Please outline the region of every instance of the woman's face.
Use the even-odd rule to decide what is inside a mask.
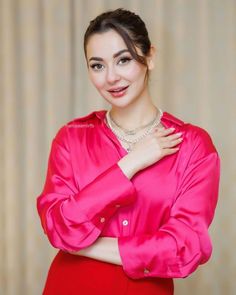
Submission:
[[[147,67],[139,63],[131,56],[125,43],[120,35],[115,30],[108,30],[110,31],[100,34],[95,34],[90,37],[87,44],[87,60],[89,76],[91,81],[102,96],[105,99],[111,104],[115,106],[124,106],[129,104],[140,98],[147,85],[144,80]],[[109,92],[112,89],[125,87],[129,86],[125,91],[116,93]],[[138,54],[142,55],[141,51],[138,47],[137,50]]]

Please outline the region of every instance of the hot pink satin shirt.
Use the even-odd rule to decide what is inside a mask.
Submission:
[[[212,252],[212,244],[208,229],[213,219],[218,197],[220,170],[220,159],[215,147],[207,131],[190,123],[186,123],[169,113],[164,111],[161,121],[165,128],[176,127],[175,132],[183,131],[183,140],[177,153],[167,156],[150,166],[137,172],[130,180],[123,172],[117,163],[121,158],[128,154],[114,134],[104,121],[106,110],[97,110],[83,117],[74,119],[60,128],[52,141],[46,178],[43,190],[37,198],[37,207],[43,229],[50,242],[54,247],[67,251],[78,251],[94,243],[98,237],[117,237],[120,254],[124,271],[128,276],[134,279],[149,277],[173,278],[186,277],[190,274],[200,265],[208,261]]]

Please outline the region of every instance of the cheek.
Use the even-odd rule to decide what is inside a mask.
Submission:
[[[131,67],[127,68],[126,73],[126,77],[129,78],[129,79],[134,81],[139,79],[140,78],[144,75],[145,75],[145,69],[141,67],[140,66],[140,65],[135,64]]]
[[[102,88],[104,85],[104,79],[102,74],[96,74],[92,73],[88,76],[90,76],[90,79],[94,86],[98,89]]]

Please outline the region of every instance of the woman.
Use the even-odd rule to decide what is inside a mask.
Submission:
[[[78,294],[126,295],[131,294],[167,295],[174,293],[173,278],[185,278],[196,270],[198,266],[208,261],[212,252],[212,245],[208,230],[213,218],[218,196],[220,162],[218,154],[209,134],[203,129],[195,125],[187,123],[167,112],[162,112],[152,101],[148,87],[149,72],[154,68],[155,47],[151,45],[145,25],[138,15],[123,9],[117,9],[103,13],[90,22],[84,37],[84,50],[90,79],[103,98],[112,106],[109,110],[94,111],[83,117],[73,119],[59,129],[52,142],[45,185],[42,192],[37,199],[37,206],[43,228],[51,244],[59,250],[50,267],[44,289],[43,294],[67,295]]]

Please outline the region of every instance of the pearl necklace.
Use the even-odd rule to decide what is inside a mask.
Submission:
[[[120,130],[121,130],[121,132],[126,134],[127,135],[135,135],[137,132],[138,131],[142,129],[146,128],[151,125],[154,124],[154,123],[157,119],[157,117],[159,113],[158,109],[156,107],[156,115],[154,119],[150,122],[146,124],[136,128],[132,130],[130,130],[126,129],[121,126],[116,122],[114,121],[110,115],[110,110],[108,114],[108,115],[111,122]]]
[[[134,144],[141,140],[142,139],[150,133],[153,129],[155,127],[159,125],[162,117],[163,115],[163,113],[161,109],[157,109],[159,110],[159,116],[155,116],[157,117],[145,126],[145,127],[151,124],[151,126],[142,134],[136,138],[134,139],[129,139],[124,136],[126,135],[123,135],[117,130],[113,127],[111,122],[113,122],[113,124],[117,125],[119,129],[123,129],[120,126],[115,123],[112,119],[110,115],[110,110],[107,111],[106,115],[106,119],[109,126],[114,133],[120,140],[125,142],[127,146],[129,147],[125,148],[129,153],[132,149]],[[142,128],[142,126],[130,131],[133,131]],[[128,131],[125,129],[124,129],[124,130]]]

